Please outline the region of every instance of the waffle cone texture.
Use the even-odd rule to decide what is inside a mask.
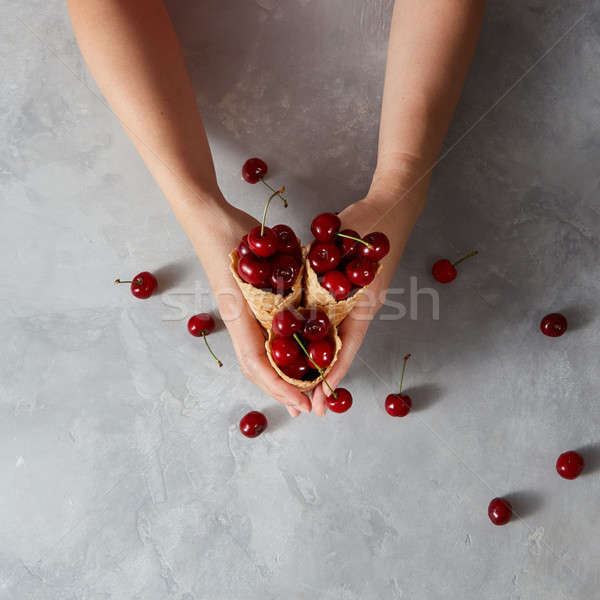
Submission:
[[[271,341],[276,337],[272,330],[269,330],[269,335],[265,345],[267,356],[272,366],[277,373],[283,380],[292,385],[302,392],[306,392],[312,390],[323,380],[320,374],[315,380],[309,381],[294,379],[286,375],[274,361],[271,352]],[[342,342],[338,335],[336,326],[331,325],[328,338],[334,343],[334,355],[331,363],[323,372],[325,378],[337,361],[338,356],[342,346]]]

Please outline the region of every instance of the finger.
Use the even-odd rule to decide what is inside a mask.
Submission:
[[[286,408],[291,417],[293,418],[297,417],[300,413],[301,412],[296,409],[295,409],[292,407],[288,406]]]
[[[340,326],[338,332],[343,345],[338,357],[339,358],[326,378],[331,388],[335,389],[343,379],[352,363],[355,356],[363,340],[371,321],[363,317],[354,319],[351,312]],[[325,400],[332,394],[329,388],[324,382],[319,387],[324,396]]]
[[[312,408],[311,403],[308,397],[293,386],[284,381],[274,370],[264,355],[256,364],[256,376],[259,386],[281,403],[287,406],[303,412],[310,413]]]
[[[244,375],[256,384],[282,404],[304,412],[310,412],[311,408],[310,400],[296,388],[279,377],[267,360],[264,334],[262,329],[243,301],[244,304],[236,317],[225,322],[228,329]]]
[[[316,414],[321,417],[325,416],[327,409],[326,398],[320,385],[313,390],[313,392],[311,400],[313,411]],[[327,377],[328,381],[330,379]]]

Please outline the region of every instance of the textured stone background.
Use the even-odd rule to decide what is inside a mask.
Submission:
[[[436,170],[428,207],[412,237],[394,285],[407,288],[410,276],[440,292],[440,321],[433,321],[428,297],[421,297],[418,319],[375,322],[346,381],[356,400],[348,415],[289,419],[283,410],[241,377],[226,332],[214,334],[214,349],[227,365],[219,372],[186,329],[184,315],[213,308],[203,274],[182,232],[113,114],[106,107],[79,54],[62,1],[56,0],[2,0],[0,7],[0,175],[2,214],[0,221],[0,598],[16,600],[424,599],[590,599],[599,589],[600,391],[598,310],[600,245],[600,4],[592,0],[489,1],[480,46],[445,148],[451,150]],[[271,0],[172,2],[170,8],[180,31],[211,140],[223,190],[232,201],[258,216],[264,192],[239,180],[239,169],[246,156],[258,154],[270,162],[273,182],[285,182],[294,201],[287,213],[275,205],[272,220],[286,220],[306,237],[311,216],[322,209],[339,209],[365,192],[373,166],[391,0]],[[416,408],[406,420],[389,419],[383,409],[383,398],[396,383],[405,352],[414,353],[407,380]],[[434,257],[459,255],[475,247],[481,252],[449,287],[437,286],[427,273]],[[111,281],[143,269],[158,271],[164,294],[141,303]],[[559,452],[583,446],[589,473],[574,482],[562,481],[553,470]],[[271,421],[269,432],[253,442],[238,435],[236,421],[248,408],[264,409]],[[522,518],[496,529],[487,520],[486,506],[494,495],[509,495]],[[536,329],[542,315],[553,310],[563,310],[572,324],[567,336],[547,340]]]

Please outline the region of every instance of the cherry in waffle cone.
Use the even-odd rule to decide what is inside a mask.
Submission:
[[[272,320],[274,315],[281,310],[298,306],[302,299],[302,289],[304,266],[306,262],[306,258],[305,249],[302,250],[302,258],[299,273],[290,293],[285,296],[257,288],[243,281],[240,277],[237,271],[238,261],[239,257],[235,248],[229,255],[230,261],[230,269],[235,280],[256,318],[266,330],[270,329]]]
[[[354,293],[344,300],[336,301],[332,294],[320,284],[317,273],[312,268],[308,260],[305,260],[305,278],[304,287],[305,297],[304,301],[307,306],[315,307],[324,311],[328,316],[332,324],[336,326],[340,324],[353,308],[364,294],[371,284],[358,289]],[[382,267],[381,263],[377,267],[376,278],[379,274]],[[310,244],[306,249],[307,257],[310,250]]]
[[[272,330],[269,330],[269,336],[265,344],[267,356],[271,364],[280,377],[285,381],[303,392],[309,391],[315,388],[322,380],[320,375],[314,380],[310,381],[300,380],[291,378],[286,375],[275,362],[272,357],[270,345],[272,340],[275,336]],[[338,335],[336,327],[332,326],[328,338],[334,343],[335,347],[334,356],[330,364],[324,371],[325,378],[336,362],[342,346],[342,342]]]

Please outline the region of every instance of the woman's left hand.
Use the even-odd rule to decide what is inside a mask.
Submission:
[[[362,343],[371,322],[383,304],[388,288],[401,257],[409,235],[425,203],[426,185],[400,185],[396,184],[382,187],[380,181],[378,185],[373,185],[368,195],[363,199],[349,206],[339,214],[343,229],[353,229],[363,236],[373,231],[380,231],[386,234],[390,242],[390,253],[381,261],[382,269],[370,285],[364,296],[338,327],[338,333],[342,342],[342,347],[335,365],[327,376],[327,382],[334,389],[340,384],[352,363]],[[312,409],[318,416],[325,416],[327,409],[326,400],[331,393],[326,384],[322,383],[314,389],[312,396]]]

